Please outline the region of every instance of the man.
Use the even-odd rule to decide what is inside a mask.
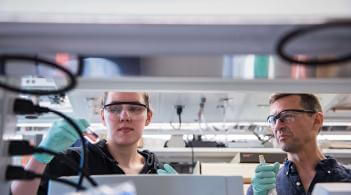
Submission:
[[[322,109],[317,97],[311,94],[273,94],[270,99],[270,111],[271,115],[267,118],[268,123],[271,125],[275,139],[283,151],[287,152],[287,159],[282,168],[279,169],[279,164],[269,165],[268,164],[258,165],[256,169],[252,184],[248,190],[247,195],[266,195],[271,189],[275,187],[278,194],[291,195],[311,194],[315,184],[322,182],[351,182],[351,171],[338,163],[334,158],[324,155],[318,146],[317,140],[317,136],[323,124],[323,116]]]

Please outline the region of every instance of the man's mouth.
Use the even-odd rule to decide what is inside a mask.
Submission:
[[[279,141],[283,141],[287,139],[288,139],[289,136],[287,135],[283,135],[279,136]]]

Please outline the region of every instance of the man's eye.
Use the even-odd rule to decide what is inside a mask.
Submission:
[[[284,117],[288,118],[295,117],[295,115],[293,114],[286,114]]]
[[[281,119],[284,120],[290,120],[295,118],[295,115],[291,114],[285,114],[281,116]]]

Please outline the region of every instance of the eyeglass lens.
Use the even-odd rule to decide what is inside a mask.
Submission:
[[[116,117],[120,117],[123,111],[124,111],[131,117],[135,117],[142,116],[142,114],[146,109],[146,107],[142,105],[124,104],[117,104],[115,105],[110,105],[105,107],[106,110],[111,114]]]

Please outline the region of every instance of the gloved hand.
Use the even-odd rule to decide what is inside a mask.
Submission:
[[[59,121],[55,121],[50,129],[49,129],[47,134],[43,139],[39,145],[39,147],[42,147],[57,152],[61,152],[65,150],[69,147],[79,139],[79,135],[78,134],[72,126],[65,120],[61,120]],[[34,153],[34,157],[37,161],[48,164],[53,158],[53,156],[51,155],[40,153],[36,153],[35,155]],[[89,125],[89,123],[84,119],[73,119],[83,133],[86,130]]]
[[[178,174],[174,168],[168,164],[164,164],[164,165],[163,169],[157,169],[157,174],[160,175],[174,174]]]
[[[273,164],[260,164],[256,167],[255,171],[255,175],[253,179],[252,180],[252,186],[254,194],[255,195],[267,195],[269,191],[270,190],[276,187],[276,176],[278,172],[280,166],[281,165],[277,162],[272,165]]]

